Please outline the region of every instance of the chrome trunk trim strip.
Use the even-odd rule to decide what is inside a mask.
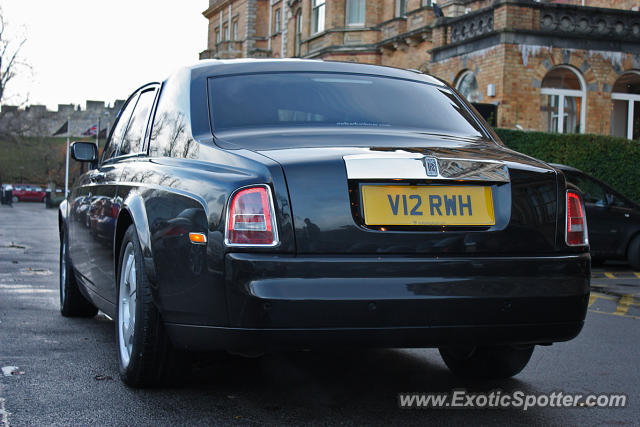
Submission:
[[[428,156],[417,153],[394,152],[370,154],[347,155],[343,157],[345,162],[348,179],[405,179],[438,180],[474,181],[493,182],[511,182],[507,166],[503,162],[488,160],[484,160],[452,158],[438,158],[432,155]],[[424,161],[425,157],[436,158],[438,165],[437,176],[428,176]]]

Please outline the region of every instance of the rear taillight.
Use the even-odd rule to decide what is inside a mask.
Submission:
[[[238,190],[232,197],[228,207],[225,232],[225,243],[230,246],[274,246],[278,244],[278,237],[272,198],[270,188],[262,185]]]
[[[575,191],[567,191],[566,204],[566,230],[565,239],[568,246],[580,246],[587,245],[588,243],[587,225],[585,211],[579,195]]]

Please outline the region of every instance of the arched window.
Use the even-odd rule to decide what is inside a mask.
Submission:
[[[540,92],[542,96],[541,105],[542,118],[545,128],[548,132],[567,133],[584,133],[586,108],[586,102],[585,83],[583,78],[577,70],[565,65],[561,65],[549,71],[543,80]]]
[[[629,139],[640,139],[640,107],[635,103],[640,102],[640,72],[635,70],[626,73],[619,77],[613,87],[611,96],[613,106],[611,120],[611,135],[625,137]]]
[[[478,84],[475,76],[472,71],[464,71],[459,77],[455,86],[458,91],[471,103],[479,103],[482,99],[482,94],[478,87]]]

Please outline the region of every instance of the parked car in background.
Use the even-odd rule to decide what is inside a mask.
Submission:
[[[39,202],[44,202],[46,194],[45,190],[39,186],[28,184],[15,184],[13,192],[13,201],[16,202],[32,201]]]
[[[589,241],[592,257],[596,262],[610,259],[626,260],[635,269],[640,270],[640,205],[615,190],[605,183],[575,168],[564,165],[553,165],[564,172],[568,182],[579,188],[583,194],[586,210]]]
[[[118,116],[99,160],[93,142],[74,142],[71,157],[94,166],[78,178],[59,210],[61,313],[66,316],[92,316],[100,309],[115,320],[120,377],[132,387],[156,384],[181,369],[170,366],[177,350],[226,350],[249,355],[279,349],[331,349],[341,347],[438,347],[447,366],[457,375],[484,379],[512,377],[526,366],[536,345],[572,339],[581,331],[586,313],[591,273],[580,191],[567,189],[563,175],[550,165],[504,148],[499,139],[458,93],[440,80],[418,72],[364,64],[297,60],[243,60],[202,61],[175,73],[162,83],[147,84],[131,94]]]

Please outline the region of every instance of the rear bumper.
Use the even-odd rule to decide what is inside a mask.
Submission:
[[[254,350],[325,347],[335,345],[378,347],[430,347],[456,343],[506,344],[511,343],[545,343],[568,340],[576,336],[582,328],[588,302],[590,274],[589,253],[563,256],[535,257],[486,257],[432,258],[385,256],[342,257],[334,256],[287,256],[233,253],[227,254],[225,282],[230,325],[191,325],[167,323],[167,329],[174,343],[183,348],[203,350],[211,349]]]

